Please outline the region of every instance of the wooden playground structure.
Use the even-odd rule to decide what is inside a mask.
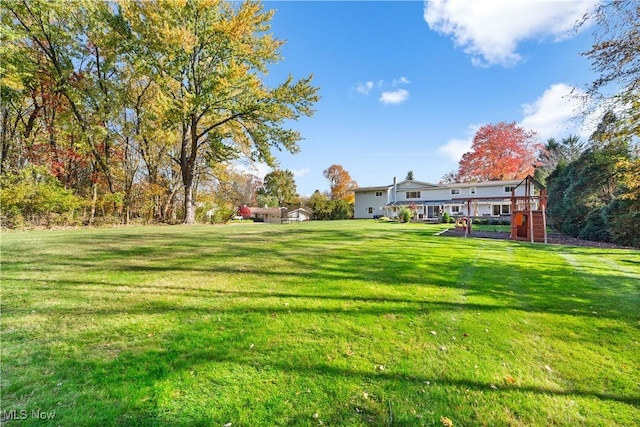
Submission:
[[[513,240],[547,243],[547,235],[546,208],[548,196],[546,188],[531,176],[528,176],[515,187],[511,190],[510,229],[510,238]],[[501,198],[491,197],[474,197],[472,198],[459,198],[453,199],[466,202],[467,210],[467,217],[456,219],[456,230],[464,231],[467,237],[472,231],[472,204],[481,201],[501,201],[505,199]],[[524,185],[524,195],[520,196],[516,196],[516,189]]]
[[[515,187],[512,191],[511,202],[511,232],[510,236],[512,240],[522,240],[526,241],[547,243],[547,227],[546,208],[548,196],[546,188],[531,176],[527,176],[518,186],[525,185],[525,196],[515,196]]]

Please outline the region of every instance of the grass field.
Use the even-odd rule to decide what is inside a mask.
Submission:
[[[380,223],[371,220],[281,225],[178,226],[2,233],[1,369],[2,413],[7,425],[43,425],[41,418],[53,417],[52,426],[139,426],[404,425],[640,426],[640,251],[610,250],[434,236],[443,225]]]

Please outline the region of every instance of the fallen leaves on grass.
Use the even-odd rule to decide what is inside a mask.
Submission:
[[[443,426],[446,427],[453,427],[454,425],[452,421],[452,420],[447,417],[441,416],[440,420]]]

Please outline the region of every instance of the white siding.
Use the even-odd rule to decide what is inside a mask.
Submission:
[[[415,204],[418,214],[424,213],[426,217],[428,205],[443,206],[445,211],[451,214],[464,215],[469,215],[465,199],[480,198],[495,198],[495,200],[478,200],[472,201],[470,215],[475,216],[494,216],[494,206],[509,205],[510,211],[510,203],[511,191],[505,191],[505,187],[515,187],[522,181],[516,180],[461,184],[436,185],[418,181],[404,181],[397,183],[394,198],[393,187],[389,187],[389,197],[386,188],[383,192],[384,197],[374,195],[380,188],[370,187],[356,192],[354,218],[372,218],[376,215],[381,215],[386,212],[380,208],[395,200],[395,211],[399,211],[399,205],[406,205]],[[524,196],[525,186],[523,185],[516,189],[516,196]],[[406,198],[408,192],[414,193],[419,192],[419,197]],[[500,206],[499,215],[508,215]],[[458,213],[453,211],[452,206],[458,206]],[[393,215],[394,208],[389,208],[388,212]],[[452,189],[458,189],[457,194],[452,194]],[[368,208],[373,208],[371,214]]]
[[[388,190],[384,189],[385,190],[375,190],[362,192],[358,191],[355,192],[354,219],[373,218],[377,215],[378,216],[384,215],[384,210],[382,209],[388,202]],[[372,208],[372,212],[369,214],[369,208]],[[377,193],[381,193],[381,196],[376,196]]]

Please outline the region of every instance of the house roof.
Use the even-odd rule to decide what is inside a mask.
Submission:
[[[249,210],[250,208],[252,214],[265,214],[280,215],[281,211],[281,209],[276,207],[277,208],[259,207],[249,207]]]
[[[385,186],[365,187],[359,187],[354,190],[356,192],[376,191],[380,191],[387,190],[392,187],[392,185],[389,185]]]
[[[540,190],[542,189],[546,189],[546,187],[532,176],[530,175],[529,175],[521,181],[519,182],[517,186],[519,186],[528,181],[532,183],[534,187]]]
[[[409,183],[424,187],[433,187],[435,188],[440,187],[443,185],[434,184],[426,182],[414,180],[402,180],[404,181],[397,182],[397,186],[401,186],[401,185]]]
[[[495,186],[502,185],[517,185],[523,181],[519,180],[509,180],[501,181],[498,180],[494,181],[472,182],[462,183],[458,183],[442,184],[441,186],[444,188],[454,188],[475,187]]]
[[[302,208],[290,209],[283,208],[285,209],[282,209],[282,213],[285,214],[300,213],[309,214],[310,212],[306,209]]]
[[[397,201],[386,204],[386,206],[406,206],[414,204],[415,205],[432,205],[455,204],[460,204],[460,202],[449,199],[447,200],[410,200]]]

